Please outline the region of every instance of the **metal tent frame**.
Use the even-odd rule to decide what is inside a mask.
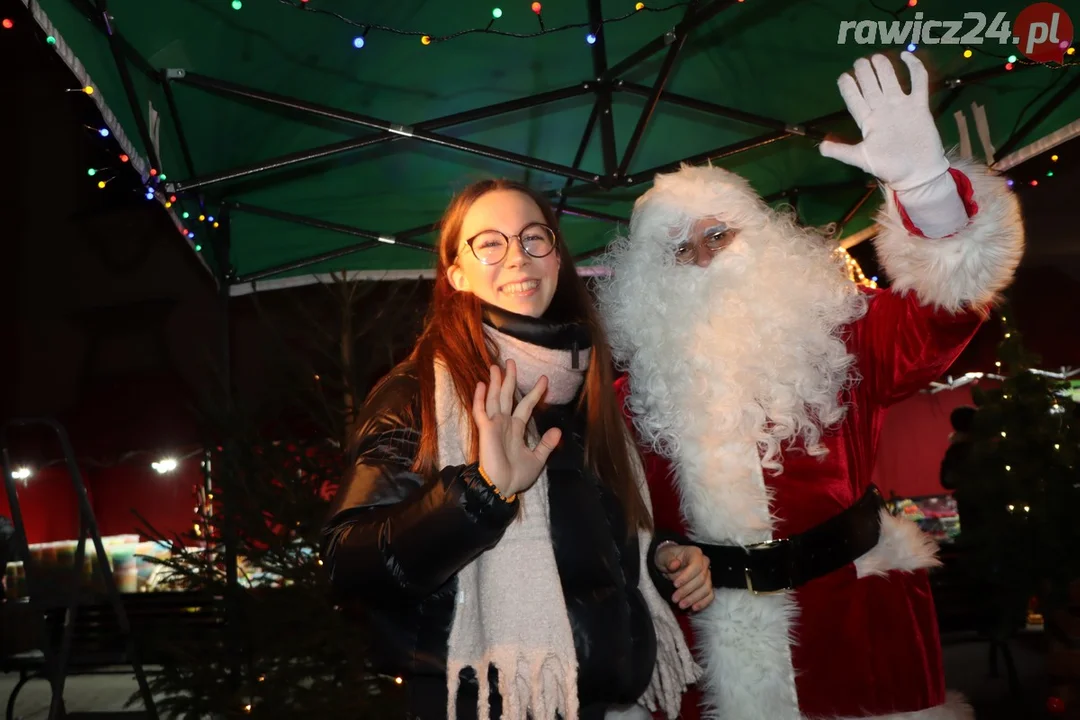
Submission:
[[[697,164],[726,158],[793,137],[824,140],[825,127],[848,118],[846,109],[794,123],[666,91],[680,53],[694,30],[741,0],[694,0],[676,25],[612,65],[605,44],[600,0],[585,0],[591,24],[598,28],[592,47],[592,77],[572,86],[531,95],[409,125],[273,93],[178,68],[155,69],[109,22],[108,0],[70,0],[106,37],[152,168],[161,167],[130,76],[133,68],[163,89],[189,178],[160,184],[167,195],[185,194],[196,198],[200,207],[220,207],[221,228],[213,240],[218,282],[227,286],[245,285],[387,244],[430,255],[435,247],[417,239],[437,229],[437,222],[404,229],[391,235],[228,199],[227,186],[235,181],[257,177],[274,185],[273,173],[290,168],[304,176],[304,164],[404,140],[432,144],[565,178],[562,189],[549,192],[560,213],[614,223],[627,223],[626,218],[572,205],[571,201],[647,183],[657,174],[677,169],[682,163]],[[331,120],[366,130],[347,140],[287,154],[256,163],[201,176],[195,169],[172,86],[178,83],[235,99],[256,102],[270,109],[288,109],[310,119]],[[448,136],[440,131],[453,127],[592,94],[594,103],[571,166]],[[360,241],[341,248],[238,276],[228,262],[228,218],[231,213],[246,213],[351,236]],[[661,102],[757,127],[767,132],[742,141],[631,173],[632,163],[650,121]],[[869,178],[857,181],[791,188],[766,197],[767,202],[786,200],[798,210],[798,197],[812,193],[866,187],[866,192],[837,222],[839,231],[872,196],[877,185]],[[645,98],[645,104],[621,159],[617,155],[611,100],[617,92]],[[953,105],[967,85],[1033,66],[1021,64],[1010,70],[999,66],[944,80],[930,90],[950,89],[935,109],[936,117]],[[1079,75],[1048,99],[1003,145],[1000,154],[1016,148],[1037,124],[1080,87]],[[666,53],[652,87],[625,80],[624,75],[661,51]],[[580,167],[587,148],[598,134],[603,156],[603,172],[591,172]],[[604,252],[603,246],[579,254],[575,259],[584,260]]]

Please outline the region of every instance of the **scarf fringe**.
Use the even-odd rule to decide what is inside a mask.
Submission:
[[[503,720],[554,720],[558,717],[575,720],[580,712],[574,670],[554,653],[523,653],[512,647],[503,647],[490,650],[475,670],[479,690],[476,710],[479,720],[490,720],[491,691],[488,668],[495,667],[498,680],[498,693],[501,698]],[[457,718],[457,696],[460,689],[460,675],[466,666],[454,662],[446,667],[449,677],[447,715],[449,720]]]

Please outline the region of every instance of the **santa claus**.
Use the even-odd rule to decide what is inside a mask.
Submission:
[[[860,59],[839,81],[840,91],[863,136],[860,144],[822,143],[821,153],[869,172],[882,182],[885,200],[875,247],[892,288],[871,291],[850,283],[834,242],[797,225],[790,215],[771,210],[742,178],[716,167],[688,167],[656,177],[654,187],[636,202],[628,236],[614,243],[606,259],[613,272],[597,288],[616,356],[627,374],[623,382],[628,411],[643,444],[669,463],[686,533],[710,557],[716,599],[691,621],[703,667],[704,716],[721,720],[834,720],[845,718],[944,720],[972,717],[969,707],[944,687],[940,645],[926,569],[936,565],[936,546],[912,522],[891,516],[870,480],[885,409],[942,375],[972,338],[1021,261],[1024,238],[1019,206],[1003,180],[977,164],[947,156],[930,112],[927,71],[913,54],[903,53],[912,88],[905,93],[889,58]],[[666,470],[653,460],[654,488],[664,486]]]

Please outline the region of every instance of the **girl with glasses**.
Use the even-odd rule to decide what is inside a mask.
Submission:
[[[651,709],[676,717],[683,691],[698,675],[670,604],[691,613],[713,600],[708,562],[697,548],[653,542],[650,501],[640,460],[616,400],[610,350],[590,296],[559,233],[556,215],[544,196],[519,183],[492,180],[471,185],[452,199],[441,224],[433,301],[426,324],[412,354],[373,390],[363,410],[351,449],[352,471],[339,488],[325,532],[323,556],[341,605],[372,628],[373,664],[378,671],[400,678],[405,715],[416,720],[649,718]],[[662,599],[649,576],[659,568],[679,586],[673,596]]]

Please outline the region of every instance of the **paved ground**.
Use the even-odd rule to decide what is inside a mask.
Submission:
[[[994,679],[989,673],[987,644],[947,639],[945,649],[946,672],[949,686],[966,694],[976,707],[978,720],[1032,720],[1043,716],[1046,693],[1041,681],[1042,659],[1037,635],[1023,638],[1011,646],[1023,690],[1019,697],[1011,694],[1005,680],[1004,665],[1000,664],[1000,677]],[[73,677],[67,681],[65,699],[69,712],[122,710],[126,701],[138,688],[133,676],[116,675]],[[43,681],[32,681],[21,691],[15,710],[16,717],[25,720],[43,720],[47,718],[50,695],[48,684]],[[0,706],[4,706],[17,678],[0,675]],[[395,720],[371,718],[366,720]]]

